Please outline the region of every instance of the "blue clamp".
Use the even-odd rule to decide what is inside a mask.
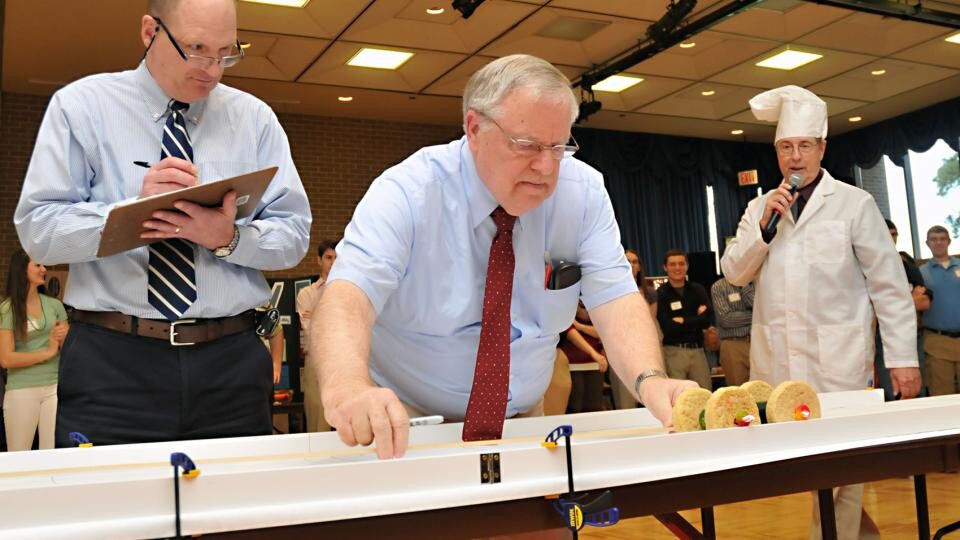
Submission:
[[[170,455],[170,462],[172,466],[181,468],[183,477],[192,478],[198,476],[200,472],[196,467],[193,461],[185,453],[179,452],[175,452]]]
[[[79,432],[69,432],[68,436],[70,441],[76,446],[81,448],[92,447],[93,445],[86,436]]]

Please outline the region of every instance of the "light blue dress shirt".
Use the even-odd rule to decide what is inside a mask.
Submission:
[[[923,323],[925,327],[952,332],[960,331],[960,258],[950,256],[947,268],[934,259],[928,260],[920,269],[925,285],[934,295],[928,310],[923,313]]]
[[[95,257],[108,212],[116,205],[137,199],[146,170],[133,161],[159,161],[161,137],[169,100],[142,62],[136,70],[90,76],[66,86],[53,95],[41,124],[14,220],[22,245],[32,258],[45,264],[71,264],[64,303],[80,309],[99,311],[116,311],[139,317],[159,319],[163,318],[147,301],[147,247],[140,248],[103,258]],[[221,261],[208,250],[198,245],[195,252],[198,298],[183,317],[205,318],[232,315],[262,304],[271,296],[261,270],[278,270],[296,266],[308,249],[311,215],[309,203],[291,156],[288,141],[273,111],[265,103],[247,93],[219,84],[204,101],[193,103],[185,115],[202,184],[276,165],[279,169],[252,216],[237,220],[241,237],[235,252]]]
[[[370,369],[375,383],[393,389],[401,400],[429,413],[457,421],[463,419],[474,375],[489,251],[496,228],[490,214],[499,205],[479,177],[465,137],[445,145],[422,149],[375,180],[359,204],[342,241],[328,281],[348,280],[366,292],[378,315],[372,334]],[[539,207],[518,218],[512,238],[516,260],[511,311],[511,347],[510,386],[506,413],[508,417],[531,409],[541,398],[551,378],[559,333],[571,325],[580,295],[589,309],[638,290],[620,244],[619,230],[600,173],[573,157],[561,161],[558,184],[553,195]],[[576,262],[582,266],[582,281],[563,290],[544,290],[545,251],[551,259]]]

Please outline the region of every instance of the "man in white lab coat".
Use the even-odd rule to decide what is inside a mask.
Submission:
[[[793,85],[760,93],[749,102],[757,119],[779,122],[774,143],[784,180],[778,188],[752,200],[740,222],[735,240],[729,244],[720,263],[729,282],[740,287],[754,279],[756,286],[751,343],[751,377],[776,385],[786,380],[804,380],[820,392],[863,389],[873,380],[874,318],[878,320],[894,392],[907,399],[919,393],[920,381],[915,341],[916,320],[902,265],[873,197],[864,191],[836,180],[820,166],[826,147],[827,121],[826,104],[811,92]],[[865,529],[860,528],[862,489],[862,485],[835,489],[839,539],[869,536],[872,521],[863,513]],[[819,516],[815,514],[813,536],[819,537]],[[791,179],[797,183],[798,191],[791,193]]]

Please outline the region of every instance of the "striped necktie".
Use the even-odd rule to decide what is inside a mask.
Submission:
[[[510,369],[511,308],[515,261],[512,238],[516,217],[508,214],[503,208],[498,206],[491,215],[498,229],[490,248],[482,312],[481,331],[473,383],[466,411],[462,436],[464,441],[501,439],[509,387]]]
[[[148,300],[167,320],[179,320],[196,299],[197,293],[194,262],[194,245],[179,238],[172,238],[153,243],[149,247],[148,278]],[[183,111],[189,108],[189,104],[171,100],[169,107],[169,115],[165,124],[161,144],[161,159],[168,157],[176,157],[193,162],[193,149],[186,127]]]

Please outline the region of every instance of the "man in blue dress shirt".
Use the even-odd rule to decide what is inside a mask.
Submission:
[[[225,69],[242,58],[236,31],[236,9],[234,0],[151,0],[141,20],[140,38],[147,52],[135,70],[90,76],[60,89],[51,99],[40,129],[14,219],[22,244],[31,257],[46,264],[71,264],[64,302],[73,307],[71,330],[62,349],[56,445],[70,446],[69,431],[80,431],[96,444],[270,434],[271,358],[256,334],[252,309],[268,301],[271,292],[260,271],[295,267],[307,249],[311,218],[308,200],[290,155],[288,141],[272,110],[257,98],[219,83]],[[143,238],[174,240],[182,249],[173,262],[182,276],[163,275],[163,280],[181,278],[177,290],[195,289],[195,299],[175,317],[161,311],[154,290],[156,244],[101,258],[96,256],[106,216],[118,204],[276,165],[280,168],[251,216],[236,220],[235,194],[227,194],[219,208],[206,208],[184,201],[176,203],[179,212],[159,211],[143,224]],[[170,151],[169,132],[185,130],[191,143]]]
[[[609,361],[624,381],[636,381],[643,402],[663,423],[668,423],[673,399],[693,382],[672,380],[664,375],[656,330],[645,301],[639,296],[620,242],[619,231],[600,173],[569,155],[576,148],[570,130],[579,110],[568,80],[548,62],[530,56],[516,55],[495,60],[472,76],[464,92],[464,137],[446,145],[424,148],[377,178],[358,206],[348,227],[317,310],[326,314],[312,325],[311,353],[317,355],[322,398],[327,419],[347,444],[376,444],[380,458],[403,455],[407,446],[408,415],[439,414],[454,422],[464,418],[476,366],[488,256],[496,228],[490,213],[499,206],[517,219],[512,231],[515,265],[510,320],[510,374],[505,417],[542,414],[542,397],[551,377],[559,333],[570,326],[581,296],[602,338]],[[546,261],[556,265],[561,261],[579,264],[582,279],[563,288],[545,286]]]

